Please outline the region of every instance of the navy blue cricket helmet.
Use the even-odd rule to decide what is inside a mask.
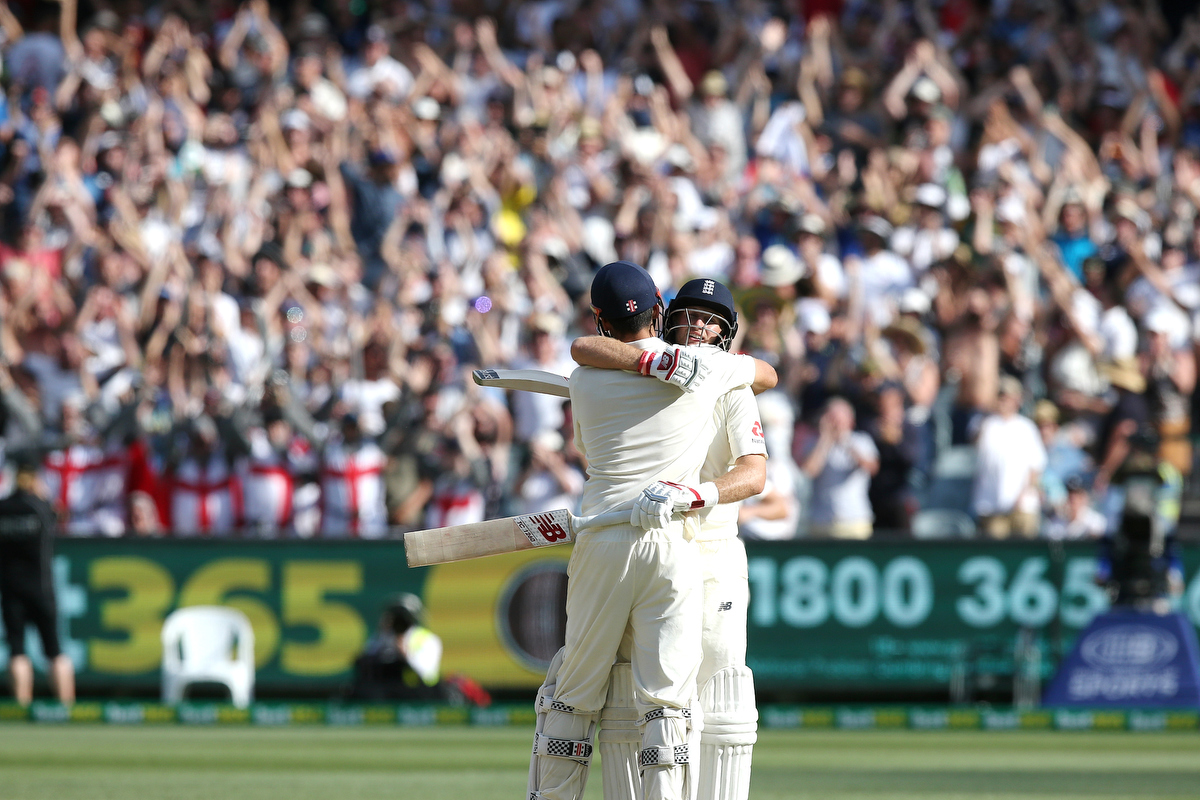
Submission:
[[[674,344],[686,344],[687,336],[686,332],[691,323],[690,318],[681,323],[676,323],[675,314],[690,308],[700,307],[708,309],[715,313],[722,327],[722,332],[716,344],[728,352],[738,328],[738,320],[732,293],[724,284],[712,279],[697,278],[684,284],[671,302],[667,310],[664,339]],[[676,341],[675,332],[683,333]]]

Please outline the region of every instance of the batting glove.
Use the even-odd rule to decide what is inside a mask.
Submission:
[[[673,384],[686,392],[692,392],[696,390],[709,372],[709,368],[696,353],[680,347],[671,347],[659,353],[644,351],[640,357],[638,369],[641,374],[654,377],[664,382]]]
[[[667,527],[675,514],[716,505],[718,500],[718,490],[714,483],[706,482],[695,488],[671,482],[659,481],[648,486],[637,499],[631,513],[631,524],[636,527],[647,529],[659,529]]]

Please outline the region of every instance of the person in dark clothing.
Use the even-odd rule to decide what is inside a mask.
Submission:
[[[1130,454],[1114,477],[1114,485],[1122,486],[1123,494],[1120,523],[1101,540],[1097,561],[1096,583],[1108,589],[1113,604],[1166,614],[1184,590],[1184,572],[1180,550],[1174,534],[1172,514],[1163,512],[1172,504],[1166,478],[1175,468],[1157,457],[1158,442],[1155,436],[1142,436],[1132,441]]]
[[[1108,377],[1115,395],[1109,411],[1101,421],[1097,438],[1096,459],[1098,466],[1093,483],[1093,492],[1101,496],[1106,492],[1116,470],[1124,463],[1130,452],[1130,440],[1139,435],[1149,434],[1151,428],[1149,407],[1145,396],[1146,382],[1137,360],[1130,358],[1105,366],[1104,370]]]
[[[363,653],[356,659],[354,683],[351,693],[355,699],[375,701],[388,700],[440,700],[446,697],[440,683],[441,640],[421,624],[423,605],[415,595],[405,593],[397,597],[383,611],[376,636],[366,646]]]
[[[905,419],[904,389],[898,383],[886,383],[877,391],[878,415],[868,428],[879,454],[879,468],[872,478],[868,495],[875,518],[874,526],[876,531],[908,531],[910,523],[910,514],[908,506],[910,472],[919,454],[920,444],[919,432]]]
[[[353,199],[353,212],[351,218],[351,233],[364,261],[364,282],[370,289],[375,287],[387,268],[380,252],[385,235],[403,202],[402,196],[395,186],[399,169],[397,157],[387,150],[375,149],[368,154],[369,172],[365,175],[353,164],[345,162],[340,165],[340,172]]]
[[[354,664],[354,679],[350,691],[350,699],[372,702],[391,701],[444,702],[449,704],[486,706],[492,702],[487,692],[473,680],[463,675],[441,676],[442,644],[440,638],[423,625],[424,607],[417,595],[404,593],[395,597],[383,610],[376,635],[367,644]]]
[[[74,703],[74,668],[69,658],[62,653],[57,631],[57,615],[52,576],[53,536],[58,526],[53,510],[44,497],[45,492],[38,478],[36,460],[29,459],[18,462],[15,492],[0,502],[0,604],[10,654],[9,669],[15,699],[22,705],[30,705],[33,694],[33,667],[24,647],[27,624],[35,625],[41,638],[43,651],[51,666],[51,681],[58,699],[65,704]]]

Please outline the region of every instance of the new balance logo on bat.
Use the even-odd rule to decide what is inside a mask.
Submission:
[[[728,611],[732,609],[732,602],[727,600],[726,602],[720,603],[718,607],[718,611]]]
[[[560,541],[567,538],[567,534],[563,527],[556,522],[553,517],[547,514],[535,515],[533,518],[538,525],[537,531],[541,535],[548,541],[553,542]]]
[[[518,517],[514,518],[515,523],[533,546],[541,546],[560,543],[568,540],[569,534],[565,526],[567,518],[566,512],[547,512]]]

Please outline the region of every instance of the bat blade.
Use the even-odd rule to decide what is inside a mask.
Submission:
[[[407,563],[411,567],[439,564],[540,547],[569,543],[574,540],[576,518],[567,510],[559,509],[546,512],[406,533],[404,539]]]
[[[577,517],[564,508],[550,511],[427,530],[405,532],[404,537],[407,564],[411,567],[427,566],[573,542],[583,528],[594,525],[609,525],[628,523],[630,516],[629,509],[614,510],[591,516]]]
[[[473,371],[473,380],[478,385],[533,392],[569,398],[569,383],[566,377],[554,373],[532,369],[518,369],[514,370],[498,369],[482,369]]]

